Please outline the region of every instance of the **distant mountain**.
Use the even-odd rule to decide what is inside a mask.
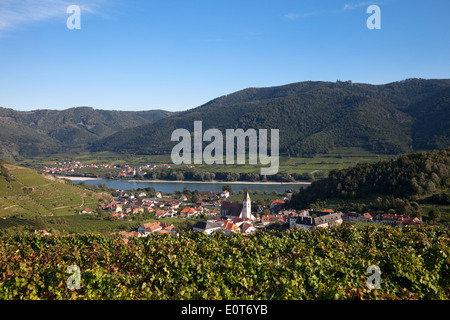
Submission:
[[[105,150],[141,154],[170,153],[176,142],[170,142],[172,131],[182,127],[193,133],[194,120],[202,120],[204,131],[210,128],[219,128],[225,135],[225,129],[280,129],[280,151],[292,155],[308,155],[328,152],[337,147],[361,147],[376,153],[385,153],[396,154],[436,148],[447,148],[450,144],[450,79],[436,80],[408,79],[383,85],[374,85],[339,81],[335,82],[316,82],[310,81],[269,88],[250,88],[215,99],[199,107],[175,114],[151,124],[122,130],[93,144],[91,151],[101,151]]]
[[[0,157],[31,156],[63,151],[75,147],[82,147],[124,129],[154,122],[168,116],[170,112],[161,110],[139,111],[120,111],[98,110],[88,107],[80,107],[63,110],[38,110],[27,112],[17,111],[0,107]]]

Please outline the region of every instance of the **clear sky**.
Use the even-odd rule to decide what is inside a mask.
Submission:
[[[378,1],[330,0],[105,0],[0,0],[0,106],[17,110],[62,109],[79,106],[89,106],[99,109],[132,110],[162,109],[176,111],[197,107],[217,97],[249,87],[267,87],[309,80],[337,81],[337,79],[376,84],[386,83],[414,77],[423,78],[450,78],[450,0],[382,0]],[[381,30],[368,30],[366,23],[368,17],[367,6],[377,4],[381,10]],[[65,10],[72,4],[81,7],[81,29],[69,30],[65,22],[71,16]]]

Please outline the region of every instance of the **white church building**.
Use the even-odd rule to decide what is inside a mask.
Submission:
[[[252,214],[251,207],[251,201],[250,196],[247,191],[243,200],[242,206],[241,204],[224,201],[221,206],[221,212],[220,210],[221,215],[226,217],[229,219],[238,218],[256,220],[256,217]]]

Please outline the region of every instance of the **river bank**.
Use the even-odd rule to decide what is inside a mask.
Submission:
[[[263,181],[265,182],[259,181],[222,181],[218,180],[202,181],[178,180],[151,180],[121,179],[110,179],[98,178],[86,177],[64,176],[57,176],[62,179],[66,179],[74,181],[85,181],[100,180],[119,181],[139,183],[184,183],[212,184],[210,183],[217,184],[250,184],[262,185],[266,184],[271,185],[290,185],[294,184],[303,185],[308,185],[312,182],[297,181],[291,182],[279,182]]]
[[[262,193],[266,192],[273,193],[275,190],[278,194],[282,194],[287,190],[298,190],[306,187],[310,184],[307,182],[295,182],[291,183],[285,182],[261,182],[239,181],[227,182],[229,181],[175,181],[153,180],[111,180],[99,178],[83,177],[60,177],[68,179],[76,183],[84,182],[92,186],[97,186],[98,184],[105,185],[109,188],[120,190],[136,190],[140,188],[144,189],[145,188],[151,187],[155,189],[155,191],[166,193],[172,193],[186,189],[190,190],[207,191],[214,192],[221,191],[224,185],[231,185],[232,191],[237,192],[244,190],[258,191]]]

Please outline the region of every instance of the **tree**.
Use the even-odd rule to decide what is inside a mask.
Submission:
[[[226,190],[230,192],[230,194],[233,190],[232,191],[232,186],[229,184],[224,185],[222,187],[222,191],[225,191]]]
[[[150,197],[154,197],[154,196],[156,192],[154,187],[148,187],[146,188],[145,189],[145,190],[148,196]]]
[[[197,203],[195,202],[199,201],[200,195],[198,191],[199,190],[195,190],[192,195],[191,202],[193,203]]]
[[[143,180],[145,178],[140,174],[136,174],[135,178],[139,180]]]
[[[311,204],[311,209],[315,211],[320,211],[324,209],[327,203],[327,201],[323,201],[317,200],[315,203]]]
[[[111,172],[107,172],[105,176],[105,178],[110,180],[114,178],[113,174]]]
[[[441,213],[439,209],[434,208],[432,209],[428,212],[428,215],[429,219],[434,221],[440,219],[441,217]]]

